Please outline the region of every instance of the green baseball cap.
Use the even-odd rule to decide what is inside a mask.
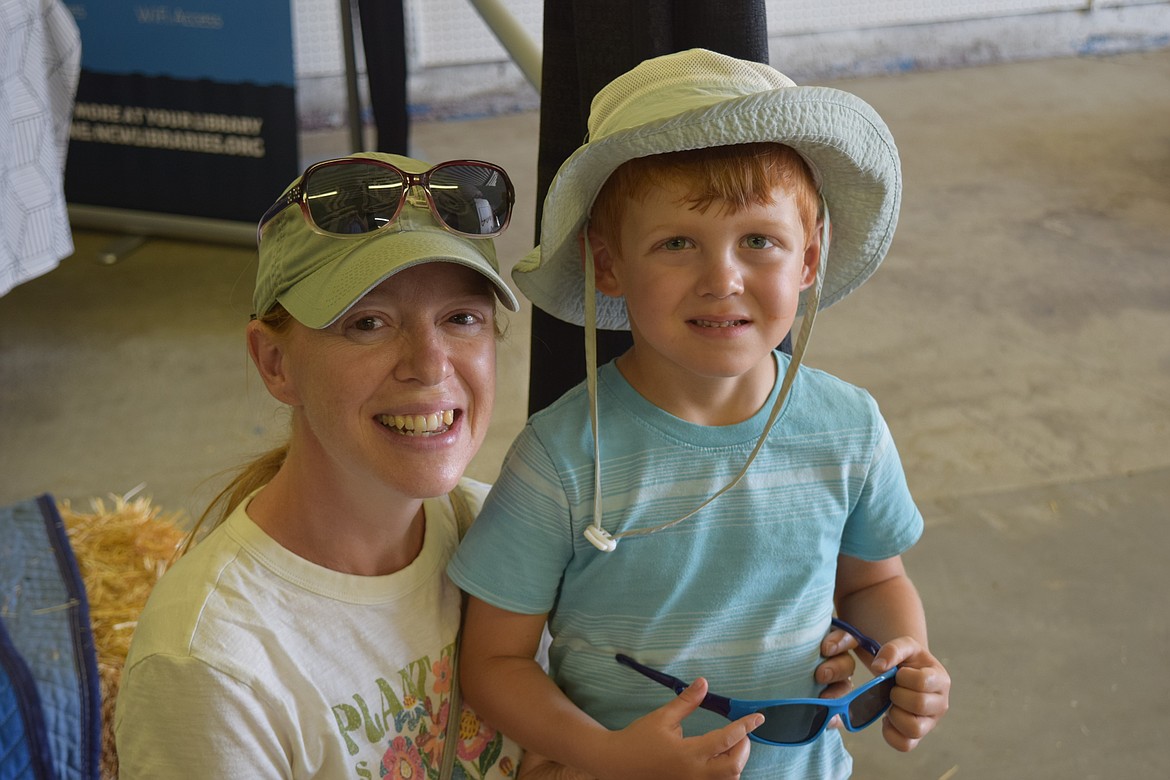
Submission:
[[[259,248],[259,262],[253,298],[254,314],[263,315],[278,302],[304,326],[319,330],[333,323],[374,287],[405,268],[432,262],[447,262],[469,267],[490,279],[501,303],[510,311],[519,311],[519,302],[501,277],[493,241],[489,238],[468,238],[446,230],[436,219],[427,206],[408,199],[393,223],[372,232],[353,236],[334,236],[315,231],[298,208],[285,208],[264,225]],[[430,164],[402,156],[365,151],[349,157],[382,160],[412,174],[430,170]],[[286,188],[285,195],[300,181],[300,177]]]

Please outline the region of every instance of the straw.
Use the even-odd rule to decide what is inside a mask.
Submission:
[[[118,768],[113,731],[113,714],[123,667],[138,618],[152,589],[173,561],[187,533],[180,528],[181,514],[164,514],[147,499],[111,496],[113,506],[108,508],[101,499],[92,499],[92,514],[75,512],[67,501],[60,502],[58,508],[65,525],[88,597],[92,630],[101,685],[103,722],[101,776],[105,780],[117,780]]]

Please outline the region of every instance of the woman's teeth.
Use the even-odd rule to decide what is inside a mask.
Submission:
[[[445,410],[427,415],[382,415],[379,419],[383,425],[405,435],[424,435],[444,431],[453,423],[454,410]]]

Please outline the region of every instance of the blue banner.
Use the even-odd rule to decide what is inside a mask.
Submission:
[[[83,38],[82,67],[90,72],[167,76],[178,79],[293,86],[295,76],[291,45],[292,37],[290,3],[259,0],[202,0],[180,6],[125,0],[104,0],[94,3],[68,3]]]
[[[250,222],[254,222],[299,169],[291,11],[288,0],[198,0],[182,5],[103,0],[97,3],[68,3],[82,37],[82,70],[76,98],[66,170],[66,198],[71,203]]]

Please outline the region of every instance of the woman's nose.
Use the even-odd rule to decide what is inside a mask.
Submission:
[[[448,347],[441,335],[432,328],[415,328],[406,333],[400,344],[402,351],[397,361],[394,376],[401,381],[412,381],[427,385],[437,385],[450,375],[452,368]]]

